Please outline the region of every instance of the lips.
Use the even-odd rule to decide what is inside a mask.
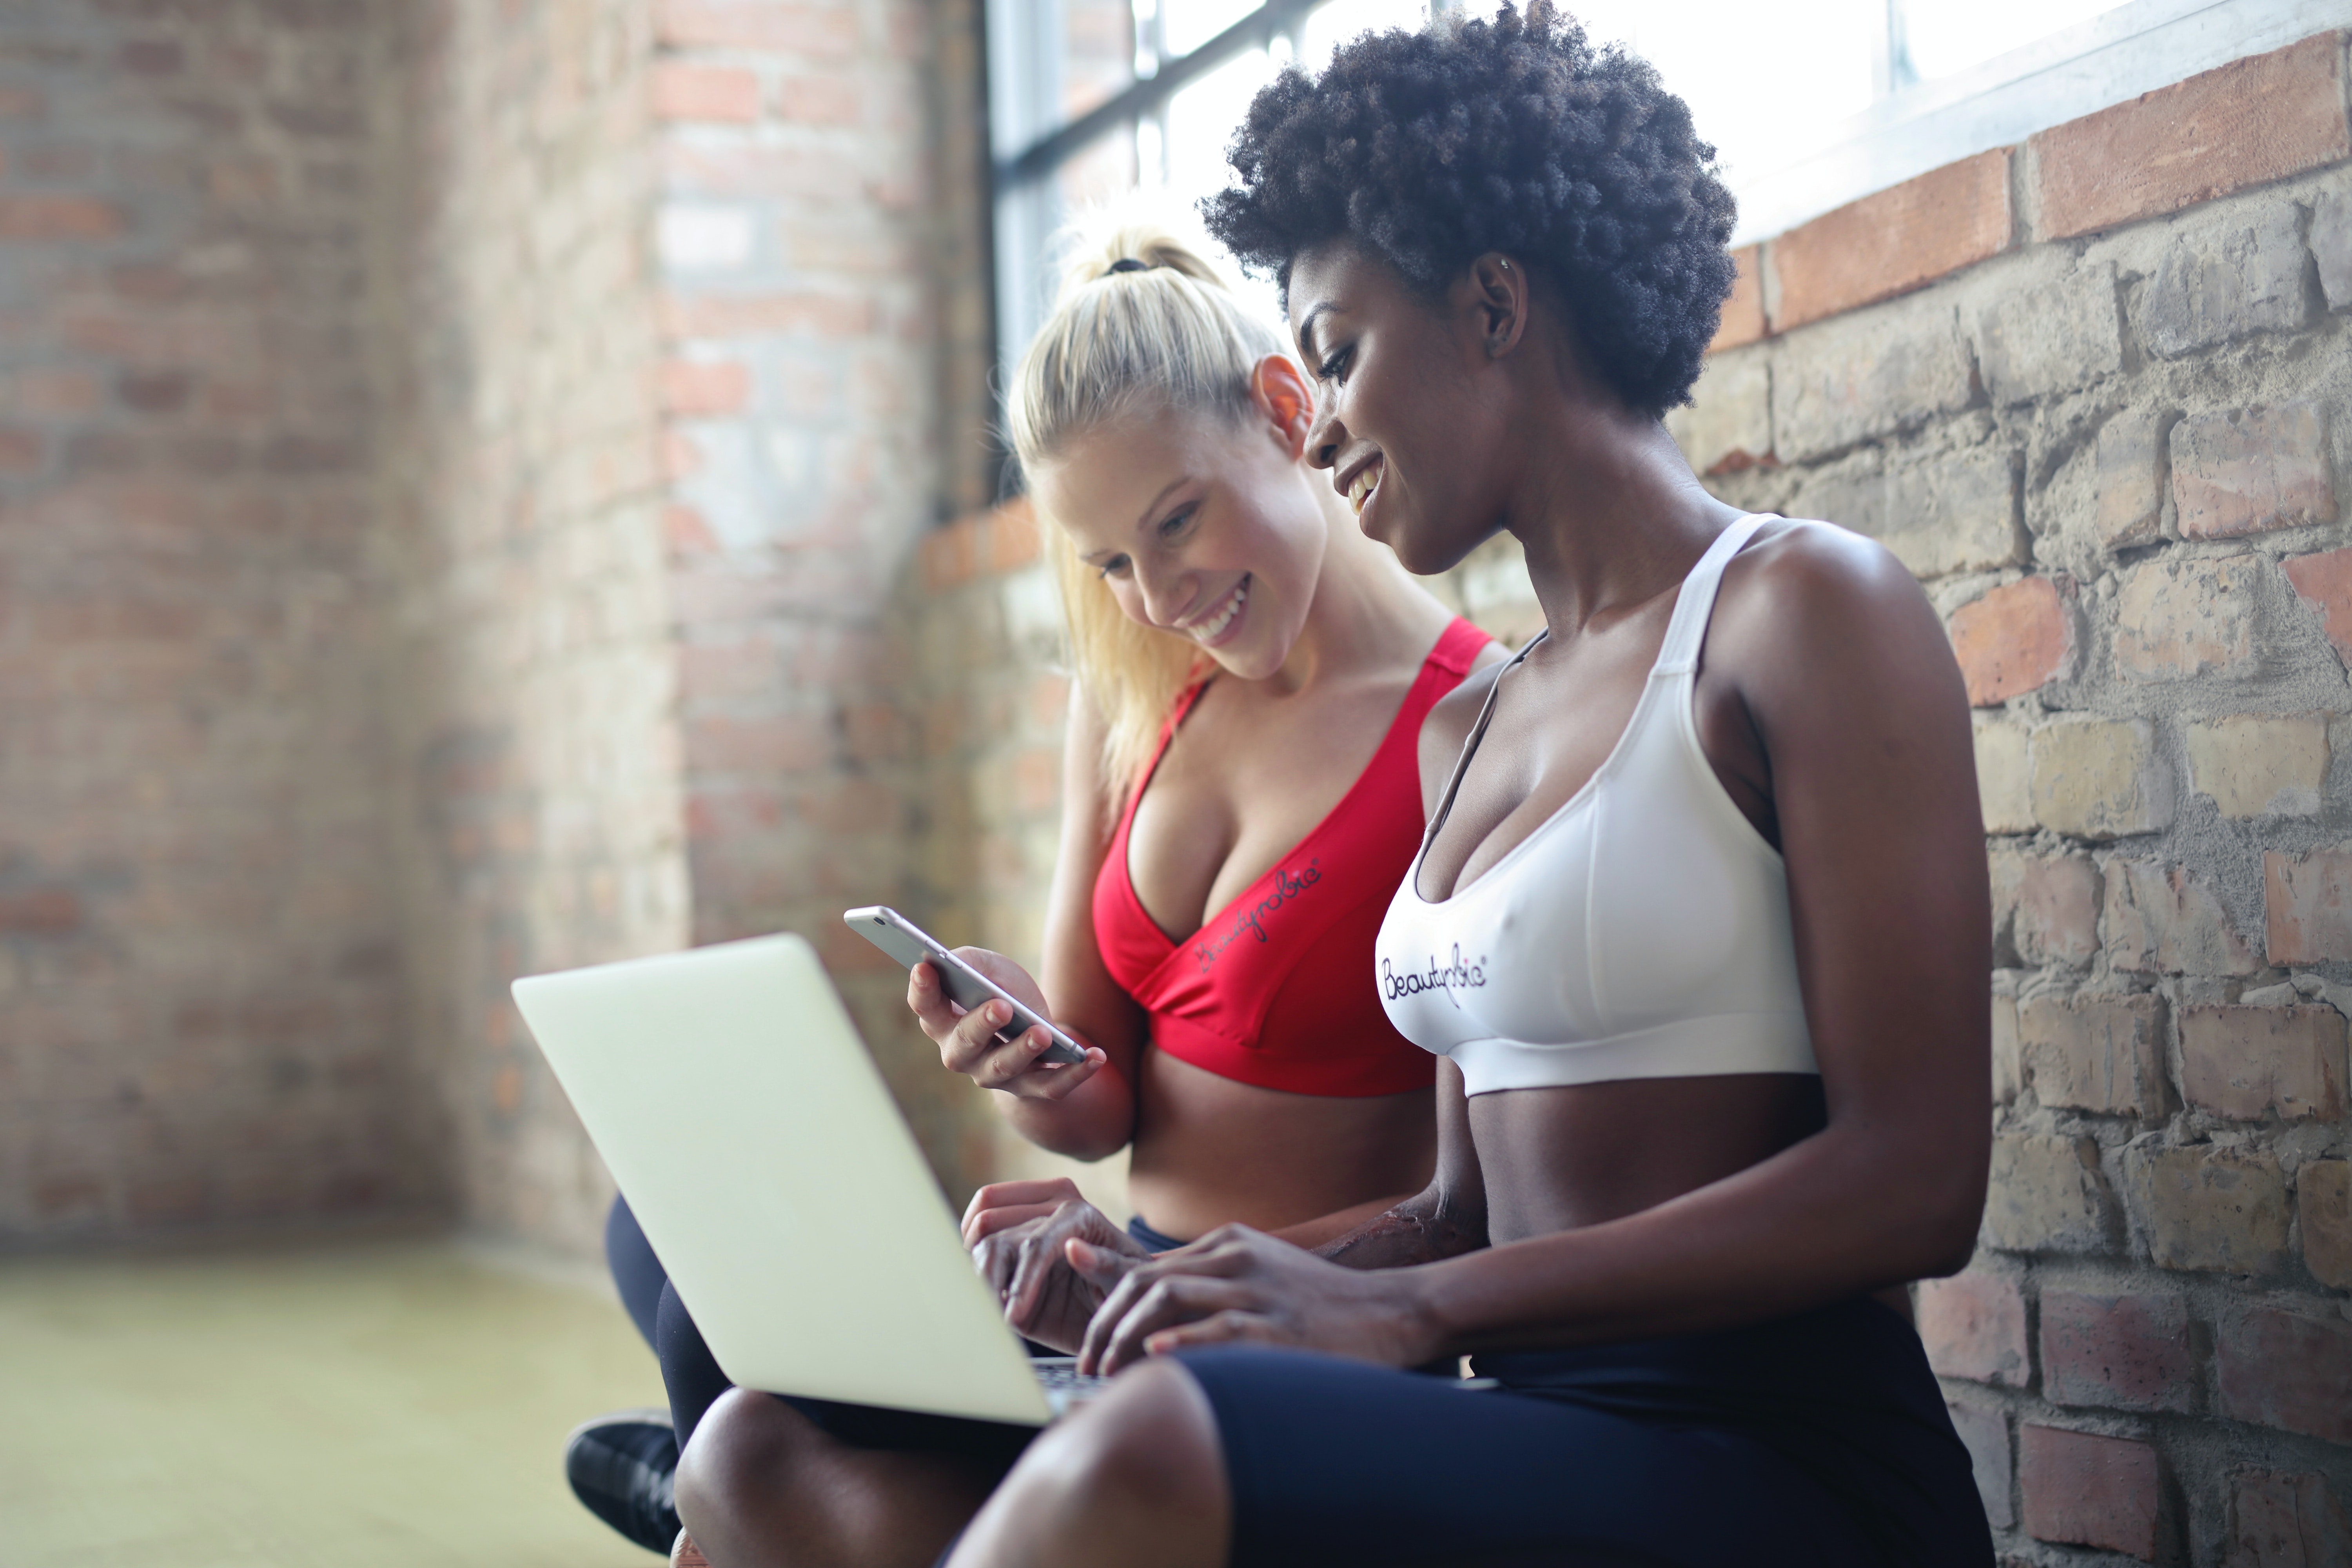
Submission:
[[[1355,473],[1347,485],[1345,494],[1355,514],[1360,517],[1384,474],[1384,460],[1376,457]]]
[[[1246,602],[1251,577],[1245,574],[1220,606],[1211,615],[1184,627],[1186,633],[1202,645],[1213,645],[1232,625]]]

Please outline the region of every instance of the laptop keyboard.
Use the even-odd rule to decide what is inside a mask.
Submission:
[[[1107,1384],[1108,1379],[1078,1373],[1075,1357],[1032,1357],[1032,1370],[1055,1413],[1060,1415],[1098,1394]]]

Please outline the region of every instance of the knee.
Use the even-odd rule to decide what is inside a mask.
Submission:
[[[783,1402],[766,1394],[737,1388],[725,1393],[701,1418],[679,1458],[674,1484],[677,1512],[691,1531],[720,1533],[721,1521],[741,1510],[745,1500],[790,1462],[794,1450],[824,1436],[811,1423]]]
[[[1179,1363],[1151,1360],[1122,1374],[1102,1396],[1074,1419],[1054,1428],[1024,1457],[1021,1468],[1054,1476],[1056,1489],[1089,1506],[1112,1501],[1164,1508],[1172,1502],[1213,1508],[1223,1499],[1223,1458],[1213,1412],[1200,1386]]]

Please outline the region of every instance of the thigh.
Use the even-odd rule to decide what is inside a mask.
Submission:
[[[1767,1447],[1733,1431],[1649,1422],[1545,1395],[1464,1388],[1453,1380],[1298,1352],[1235,1347],[1180,1354],[1215,1409],[1234,1500],[1234,1568],[1317,1563],[1655,1564],[1668,1568],[1807,1564],[1811,1568],[1861,1568],[1878,1560],[1834,1500]]]

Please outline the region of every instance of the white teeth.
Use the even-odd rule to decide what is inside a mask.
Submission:
[[[1221,611],[1212,619],[1188,628],[1196,640],[1203,642],[1213,641],[1231,623],[1240,611],[1245,600],[1249,581],[1245,576],[1238,584]]]
[[[1370,496],[1376,489],[1384,468],[1384,463],[1376,460],[1359,473],[1351,482],[1349,490],[1349,499],[1355,513],[1360,516]]]

